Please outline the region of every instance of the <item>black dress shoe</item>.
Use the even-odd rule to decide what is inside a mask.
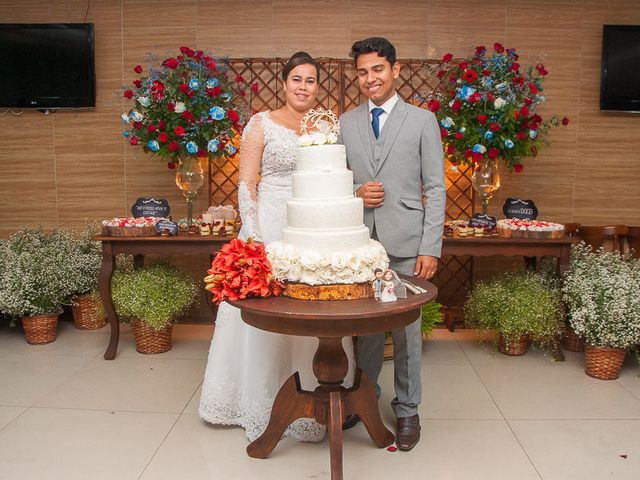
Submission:
[[[358,424],[361,420],[359,416],[357,415],[348,415],[345,420],[342,426],[342,431],[347,430],[353,427]]]
[[[420,431],[421,429],[418,415],[413,415],[415,416],[397,418],[397,425],[396,444],[399,449],[404,451],[408,451],[415,447],[420,438]]]

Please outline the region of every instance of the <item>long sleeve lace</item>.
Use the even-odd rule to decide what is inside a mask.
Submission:
[[[264,148],[264,132],[259,115],[254,115],[245,127],[242,137],[240,148],[238,195],[238,202],[242,226],[238,236],[242,239],[252,238],[256,241],[262,241],[257,214],[257,187],[259,179],[262,155]]]

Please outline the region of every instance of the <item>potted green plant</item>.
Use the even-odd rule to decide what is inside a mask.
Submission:
[[[640,343],[640,262],[636,259],[626,259],[617,252],[606,252],[601,248],[593,252],[590,246],[582,243],[573,247],[570,269],[564,281],[564,297],[569,310],[571,327],[585,340],[585,358],[587,375],[601,379],[614,379],[618,377],[627,349]]]
[[[89,330],[101,328],[106,324],[106,315],[102,306],[100,298],[97,293],[98,283],[98,276],[101,265],[102,256],[100,242],[93,241],[91,237],[97,229],[89,225],[74,239],[71,263],[74,273],[72,280],[75,284],[70,298],[75,328],[83,330]]]
[[[493,332],[497,333],[498,350],[505,355],[521,355],[525,353],[531,339],[547,344],[559,335],[562,329],[560,320],[561,302],[560,290],[549,285],[541,275],[529,272],[523,273],[514,272],[503,275],[486,282],[479,282],[472,291],[464,307],[466,324],[479,329],[480,333],[487,337]]]
[[[428,337],[432,332],[436,325],[442,321],[443,315],[441,311],[442,305],[436,302],[431,302],[424,305],[421,310],[421,333],[423,342],[427,340]],[[392,359],[394,353],[392,336],[391,332],[385,332],[384,359]]]
[[[172,326],[177,317],[184,312],[193,303],[197,290],[197,286],[192,278],[173,267],[165,264],[156,264],[135,269],[116,271],[113,276],[111,285],[113,302],[116,312],[121,319],[131,323],[136,343],[136,350],[141,353],[148,354],[162,353],[171,349]]]
[[[58,318],[67,299],[73,290],[73,271],[70,260],[73,255],[73,239],[67,231],[61,230],[46,232],[41,229],[24,228],[9,237],[7,241],[0,244],[0,255],[3,259],[3,267],[0,272],[0,311],[13,317],[21,318],[27,341],[31,344],[45,344],[55,341]]]

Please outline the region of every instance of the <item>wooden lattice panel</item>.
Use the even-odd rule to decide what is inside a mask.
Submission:
[[[247,88],[246,97],[253,112],[280,108],[284,103],[281,75],[286,59],[273,58],[230,59],[230,68],[234,75],[240,75],[250,84],[257,83],[258,91]],[[324,108],[331,109],[338,115],[357,106],[367,99],[360,92],[353,60],[320,58],[320,77],[318,103]],[[424,107],[425,99],[440,83],[436,75],[441,63],[435,60],[400,60],[401,69],[396,84],[397,92],[404,100],[417,106]],[[446,257],[441,260],[438,274],[434,281],[440,292],[438,299],[441,303],[451,306],[462,304],[471,281],[472,263],[470,257]],[[237,207],[238,157],[231,159],[222,159],[211,163],[209,170],[209,192],[210,204],[231,204]],[[473,210],[473,198],[470,169],[461,169],[456,172],[447,167],[447,219],[472,216]]]

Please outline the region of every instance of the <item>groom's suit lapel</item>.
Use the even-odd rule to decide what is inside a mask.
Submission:
[[[374,165],[374,175],[377,175],[388,156],[391,150],[406,118],[408,111],[406,103],[402,100],[398,99],[397,103],[386,121],[381,133],[383,137],[383,144],[380,158],[376,165]]]

